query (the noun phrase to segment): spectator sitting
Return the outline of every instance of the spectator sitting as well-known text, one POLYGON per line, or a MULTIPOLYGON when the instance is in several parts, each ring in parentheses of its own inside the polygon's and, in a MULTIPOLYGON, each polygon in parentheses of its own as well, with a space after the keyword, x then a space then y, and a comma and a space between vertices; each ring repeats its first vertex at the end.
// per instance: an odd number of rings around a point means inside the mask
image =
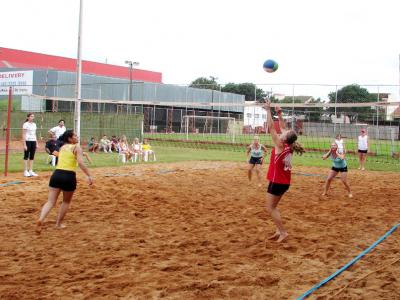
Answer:
POLYGON ((105 153, 110 152, 110 153, 112 152, 111 148, 112 150, 112 142, 108 139, 106 135, 103 135, 102 139, 100 139, 100 150, 102 150, 103 149, 105 153))
POLYGON ((114 134, 111 139, 111 150, 117 152, 118 152, 118 146, 117 148, 119 141, 119 140, 114 134))
POLYGON ((129 147, 126 136, 124 135, 123 135, 120 140, 118 144, 118 152, 122 157, 122 159, 123 163, 132 158, 133 153, 129 148, 129 147))
POLYGON ((143 142, 142 147, 142 151, 143 159, 146 163, 149 159, 149 157, 152 157, 152 160, 155 161, 156 161, 156 157, 154 152, 151 148, 150 143, 149 145, 147 139, 144 139, 143 142))
POLYGON ((134 160, 136 162, 138 158, 142 155, 142 146, 139 142, 139 139, 137 138, 135 138, 133 143, 132 145, 134 160))
POLYGON ((99 145, 96 141, 94 137, 91 137, 90 141, 88 143, 88 150, 89 152, 93 152, 94 153, 99 151, 99 145))
POLYGON ((58 153, 59 149, 57 141, 57 138, 55 134, 52 134, 50 139, 46 142, 45 149, 45 150, 49 155, 51 158, 51 162, 50 162, 52 166, 56 166, 58 159, 58 153))

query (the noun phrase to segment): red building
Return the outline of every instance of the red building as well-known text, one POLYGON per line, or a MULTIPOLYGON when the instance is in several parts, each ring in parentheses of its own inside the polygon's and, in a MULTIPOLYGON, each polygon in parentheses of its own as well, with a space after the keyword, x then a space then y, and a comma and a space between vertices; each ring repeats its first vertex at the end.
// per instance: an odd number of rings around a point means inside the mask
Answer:
MULTIPOLYGON (((12 69, 16 68, 29 69, 48 69, 60 71, 75 72, 76 70, 76 59, 38 53, 0 47, 0 69, 12 69)), ((128 67, 88 61, 82 60, 82 73, 116 78, 129 79, 130 74, 128 67)), ((132 80, 157 83, 162 83, 162 73, 152 71, 137 69, 135 68, 132 74, 132 80)))

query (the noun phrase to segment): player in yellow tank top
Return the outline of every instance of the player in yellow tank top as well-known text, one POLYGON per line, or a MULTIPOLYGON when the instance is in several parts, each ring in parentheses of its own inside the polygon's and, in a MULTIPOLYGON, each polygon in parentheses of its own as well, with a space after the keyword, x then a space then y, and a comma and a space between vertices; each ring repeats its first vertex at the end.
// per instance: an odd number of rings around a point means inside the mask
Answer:
POLYGON ((62 222, 67 212, 77 184, 76 179, 76 169, 78 165, 88 177, 89 186, 93 184, 89 171, 83 162, 83 153, 81 148, 78 143, 78 138, 73 130, 67 130, 62 137, 64 144, 60 150, 57 168, 53 173, 50 179, 48 201, 42 208, 40 216, 37 224, 36 231, 40 234, 44 220, 50 211, 54 206, 61 191, 63 192, 63 199, 57 219, 56 223, 56 227, 61 228, 65 227, 62 222))
POLYGON ((75 172, 78 165, 77 159, 74 153, 75 149, 76 146, 72 144, 65 144, 60 150, 59 155, 59 159, 56 170, 57 169, 71 171, 75 172))

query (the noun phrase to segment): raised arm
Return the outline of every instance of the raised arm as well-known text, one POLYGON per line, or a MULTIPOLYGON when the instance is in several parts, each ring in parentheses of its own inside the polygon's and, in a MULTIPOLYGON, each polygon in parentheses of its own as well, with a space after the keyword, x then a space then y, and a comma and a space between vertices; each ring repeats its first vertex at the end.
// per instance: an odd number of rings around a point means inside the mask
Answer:
POLYGON ((274 124, 274 123, 271 112, 271 108, 270 104, 271 104, 270 100, 267 100, 267 101, 263 107, 267 112, 267 122, 270 133, 273 141, 275 145, 276 146, 282 149, 283 147, 282 143, 275 129, 274 124))
POLYGON ((279 122, 279 124, 280 128, 285 130, 286 128, 286 123, 283 118, 282 115, 282 110, 279 106, 275 106, 275 110, 278 116, 279 122))
POLYGON ((324 154, 322 158, 324 159, 322 160, 325 160, 329 157, 331 153, 331 149, 325 154, 324 154))

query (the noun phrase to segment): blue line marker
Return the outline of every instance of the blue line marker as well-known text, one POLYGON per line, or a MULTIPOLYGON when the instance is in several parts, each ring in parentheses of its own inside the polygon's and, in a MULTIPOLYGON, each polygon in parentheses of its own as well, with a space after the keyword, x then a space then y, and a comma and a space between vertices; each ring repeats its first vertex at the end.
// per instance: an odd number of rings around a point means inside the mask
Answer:
POLYGON ((335 272, 331 275, 314 286, 309 290, 300 296, 297 300, 303 300, 315 291, 328 282, 333 279, 340 274, 359 260, 373 249, 380 243, 384 240, 399 227, 400 227, 400 223, 393 227, 369 247, 352 260, 340 269, 335 272))
POLYGON ((11 181, 13 182, 9 182, 2 184, 0 184, 0 187, 4 187, 12 185, 21 184, 25 182, 22 181, 11 181))

